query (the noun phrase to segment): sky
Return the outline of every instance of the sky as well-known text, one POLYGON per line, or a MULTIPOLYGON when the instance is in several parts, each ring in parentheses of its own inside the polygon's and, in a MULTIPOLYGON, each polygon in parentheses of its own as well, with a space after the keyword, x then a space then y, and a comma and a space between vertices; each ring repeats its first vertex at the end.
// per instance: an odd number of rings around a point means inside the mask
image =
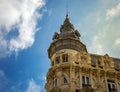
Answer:
MULTIPOLYGON (((66 0, 10 0, 12 1, 6 0, 0 0, 0 92, 46 92, 44 87, 46 80, 46 76, 47 72, 50 67, 50 61, 48 57, 47 49, 49 48, 54 32, 59 32, 60 27, 65 19, 66 13, 66 0)), ((86 45, 88 52, 91 53, 103 55, 108 54, 112 57, 120 58, 120 0, 68 0, 68 8, 69 16, 70 20, 75 27, 80 33, 82 42, 86 45)))

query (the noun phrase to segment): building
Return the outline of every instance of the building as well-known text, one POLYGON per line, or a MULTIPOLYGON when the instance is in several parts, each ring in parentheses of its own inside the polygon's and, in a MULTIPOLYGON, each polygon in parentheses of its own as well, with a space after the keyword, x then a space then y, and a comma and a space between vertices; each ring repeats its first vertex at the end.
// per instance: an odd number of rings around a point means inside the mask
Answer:
POLYGON ((111 57, 107 54, 103 55, 99 55, 93 54, 88 53, 86 46, 82 43, 80 37, 80 33, 75 29, 73 25, 70 21, 68 15, 67 15, 63 24, 60 29, 60 33, 55 32, 54 36, 53 37, 53 41, 50 45, 49 49, 48 50, 48 54, 51 61, 51 65, 50 69, 49 69, 46 77, 47 81, 46 86, 45 84, 46 92, 120 92, 120 59, 118 58, 111 57))

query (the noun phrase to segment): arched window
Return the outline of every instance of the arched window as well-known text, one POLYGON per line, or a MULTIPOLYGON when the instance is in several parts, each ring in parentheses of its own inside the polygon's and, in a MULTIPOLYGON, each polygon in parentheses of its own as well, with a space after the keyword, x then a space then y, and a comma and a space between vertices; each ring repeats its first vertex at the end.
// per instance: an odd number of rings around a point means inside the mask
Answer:
POLYGON ((64 83, 68 83, 67 79, 65 78, 67 77, 63 77, 64 83))
POLYGON ((64 62, 68 62, 68 55, 66 54, 62 56, 62 61, 64 62))
POLYGON ((57 79, 55 79, 55 85, 57 85, 57 79))
POLYGON ((57 79, 54 79, 53 82, 53 87, 56 87, 57 85, 57 79))

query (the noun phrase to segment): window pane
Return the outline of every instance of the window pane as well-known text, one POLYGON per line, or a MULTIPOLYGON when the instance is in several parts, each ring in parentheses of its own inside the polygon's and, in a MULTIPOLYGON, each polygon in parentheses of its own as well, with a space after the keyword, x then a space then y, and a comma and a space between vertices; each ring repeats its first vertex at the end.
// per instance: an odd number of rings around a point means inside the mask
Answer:
POLYGON ((82 76, 82 83, 84 86, 85 82, 85 76, 82 76))
POLYGON ((57 79, 55 79, 55 87, 57 84, 57 79))
POLYGON ((108 84, 108 88, 110 91, 111 87, 110 84, 108 84))
POLYGON ((86 78, 86 84, 91 84, 89 82, 89 78, 87 76, 86 78))
POLYGON ((55 86, 54 79, 53 81, 53 86, 55 86))
POLYGON ((115 84, 115 82, 111 80, 109 80, 107 81, 108 85, 108 88, 109 92, 111 92, 111 90, 115 90, 116 89, 115 84))
POLYGON ((64 76, 64 83, 67 83, 67 80, 64 76))
POLYGON ((68 55, 63 55, 62 60, 63 58, 63 62, 68 62, 68 55))
POLYGON ((115 84, 112 84, 112 89, 115 89, 115 84))

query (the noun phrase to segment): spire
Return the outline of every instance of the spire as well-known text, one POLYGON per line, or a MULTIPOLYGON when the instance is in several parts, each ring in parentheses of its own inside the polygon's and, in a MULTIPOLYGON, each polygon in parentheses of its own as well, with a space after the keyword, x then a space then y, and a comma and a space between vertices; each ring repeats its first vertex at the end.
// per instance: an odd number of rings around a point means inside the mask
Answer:
POLYGON ((60 31, 63 32, 69 31, 73 31, 74 30, 74 26, 73 25, 70 21, 69 16, 68 18, 68 14, 66 14, 66 17, 64 21, 63 25, 61 25, 60 31))
POLYGON ((66 0, 66 18, 68 18, 68 0, 66 0))
POLYGON ((68 9, 68 0, 66 0, 66 17, 63 23, 60 28, 60 33, 55 33, 53 37, 53 40, 60 39, 68 38, 80 40, 80 35, 79 31, 74 28, 74 26, 70 21, 68 9))
POLYGON ((66 18, 68 18, 68 13, 67 11, 66 18))

